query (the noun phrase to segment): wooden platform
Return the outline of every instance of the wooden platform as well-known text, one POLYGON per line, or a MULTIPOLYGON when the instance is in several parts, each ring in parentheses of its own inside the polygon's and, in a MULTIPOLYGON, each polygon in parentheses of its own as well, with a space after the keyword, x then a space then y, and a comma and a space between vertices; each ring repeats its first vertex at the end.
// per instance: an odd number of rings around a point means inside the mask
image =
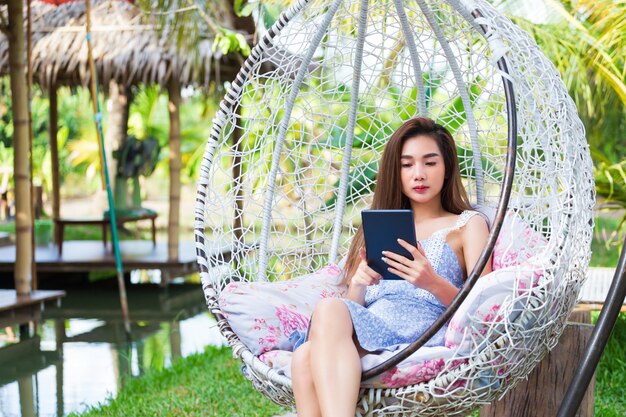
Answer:
POLYGON ((0 290, 0 327, 15 324, 21 324, 40 319, 42 310, 46 304, 55 304, 65 295, 65 291, 34 291, 27 295, 17 295, 15 290, 0 290))
MULTIPOLYGON (((100 241, 65 241, 62 256, 58 252, 58 248, 52 245, 45 247, 37 247, 35 257, 37 264, 37 271, 43 273, 80 272, 115 270, 115 259, 110 243, 106 246, 100 241)), ((125 272, 140 269, 158 269, 178 274, 189 274, 197 271, 195 243, 189 241, 181 243, 179 247, 179 259, 174 261, 167 260, 167 242, 158 242, 155 247, 151 241, 139 240, 120 241, 123 268, 125 272)), ((13 271, 15 260, 15 245, 0 247, 0 271, 13 271)), ((215 247, 215 250, 224 250, 224 248, 215 247)))
MULTIPOLYGON (((593 267, 589 269, 588 276, 580 291, 577 309, 584 310, 598 311, 602 309, 615 273, 615 268, 605 268, 593 267)), ((626 300, 624 300, 621 310, 621 312, 626 312, 626 300)))

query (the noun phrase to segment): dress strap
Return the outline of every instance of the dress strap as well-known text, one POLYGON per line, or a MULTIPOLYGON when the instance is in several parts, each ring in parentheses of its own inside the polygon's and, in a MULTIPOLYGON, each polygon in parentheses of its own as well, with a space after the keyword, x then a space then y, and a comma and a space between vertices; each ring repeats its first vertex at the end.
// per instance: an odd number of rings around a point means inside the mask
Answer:
POLYGON ((450 232, 458 230, 465 226, 469 220, 475 215, 479 214, 477 211, 465 210, 458 217, 454 225, 437 231, 433 234, 428 243, 428 248, 425 248, 426 253, 429 260, 435 271, 438 271, 439 265, 440 264, 443 252, 443 247, 446 241, 446 237, 450 232))
POLYGON ((474 216, 480 214, 476 211, 470 210, 464 210, 459 216, 455 224, 452 228, 450 228, 446 234, 452 231, 458 230, 466 225, 469 220, 474 216))

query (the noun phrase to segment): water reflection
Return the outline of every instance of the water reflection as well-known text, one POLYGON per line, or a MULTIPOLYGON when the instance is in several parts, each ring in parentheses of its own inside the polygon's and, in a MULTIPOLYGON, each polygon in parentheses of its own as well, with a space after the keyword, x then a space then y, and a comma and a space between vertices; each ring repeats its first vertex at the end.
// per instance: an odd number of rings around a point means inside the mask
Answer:
POLYGON ((206 309, 200 285, 171 285, 165 289, 149 285, 133 285, 127 290, 132 324, 132 342, 127 342, 115 286, 92 289, 69 289, 61 308, 46 309, 42 323, 38 324, 35 336, 15 343, 10 340, 10 332, 17 332, 16 328, 1 331, 0 352, 0 417, 60 417, 70 413, 83 411, 89 406, 103 402, 117 394, 131 377, 140 375, 151 369, 160 369, 171 365, 174 360, 202 350, 208 345, 223 345, 224 341, 206 309))

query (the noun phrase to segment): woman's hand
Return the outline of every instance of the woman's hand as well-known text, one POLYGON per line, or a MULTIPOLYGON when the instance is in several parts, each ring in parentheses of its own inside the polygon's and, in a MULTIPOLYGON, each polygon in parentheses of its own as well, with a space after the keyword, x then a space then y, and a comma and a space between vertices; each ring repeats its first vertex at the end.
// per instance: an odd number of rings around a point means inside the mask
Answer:
POLYGON ((442 279, 434 270, 430 262, 426 257, 425 253, 419 242, 414 246, 399 238, 398 243, 410 253, 415 259, 411 260, 404 256, 388 251, 383 251, 383 261, 389 266, 388 270, 419 288, 433 292, 433 285, 435 285, 442 279))
POLYGON ((388 270, 409 282, 415 286, 430 292, 445 306, 449 305, 459 291, 454 285, 436 273, 433 268, 430 262, 426 257, 424 250, 418 242, 417 247, 411 245, 402 239, 398 239, 399 244, 405 248, 415 258, 411 260, 401 255, 387 251, 383 251, 383 259, 389 266, 388 270))
POLYGON ((351 286, 354 285, 362 287, 366 287, 372 285, 378 284, 382 277, 367 264, 366 253, 365 248, 360 248, 359 253, 361 260, 355 274, 352 278, 351 282, 351 286))
POLYGON ((382 276, 368 266, 366 258, 366 253, 364 248, 360 248, 359 253, 361 260, 357 269, 350 282, 347 295, 347 298, 364 306, 365 301, 364 299, 367 286, 378 284, 382 276))

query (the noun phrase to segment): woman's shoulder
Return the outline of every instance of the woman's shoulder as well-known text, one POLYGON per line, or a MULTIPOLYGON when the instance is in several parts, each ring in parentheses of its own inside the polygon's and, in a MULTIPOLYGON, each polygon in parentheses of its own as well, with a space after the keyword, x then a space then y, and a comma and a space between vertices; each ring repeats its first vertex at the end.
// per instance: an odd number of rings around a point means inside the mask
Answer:
POLYGON ((456 228, 460 229, 467 225, 471 224, 482 224, 487 225, 486 220, 480 212, 473 210, 465 210, 458 214, 453 216, 455 219, 455 224, 456 228))
POLYGON ((480 214, 482 213, 472 210, 464 210, 459 216, 459 228, 465 236, 474 236, 477 234, 483 235, 484 234, 488 234, 489 230, 487 220, 480 214))

